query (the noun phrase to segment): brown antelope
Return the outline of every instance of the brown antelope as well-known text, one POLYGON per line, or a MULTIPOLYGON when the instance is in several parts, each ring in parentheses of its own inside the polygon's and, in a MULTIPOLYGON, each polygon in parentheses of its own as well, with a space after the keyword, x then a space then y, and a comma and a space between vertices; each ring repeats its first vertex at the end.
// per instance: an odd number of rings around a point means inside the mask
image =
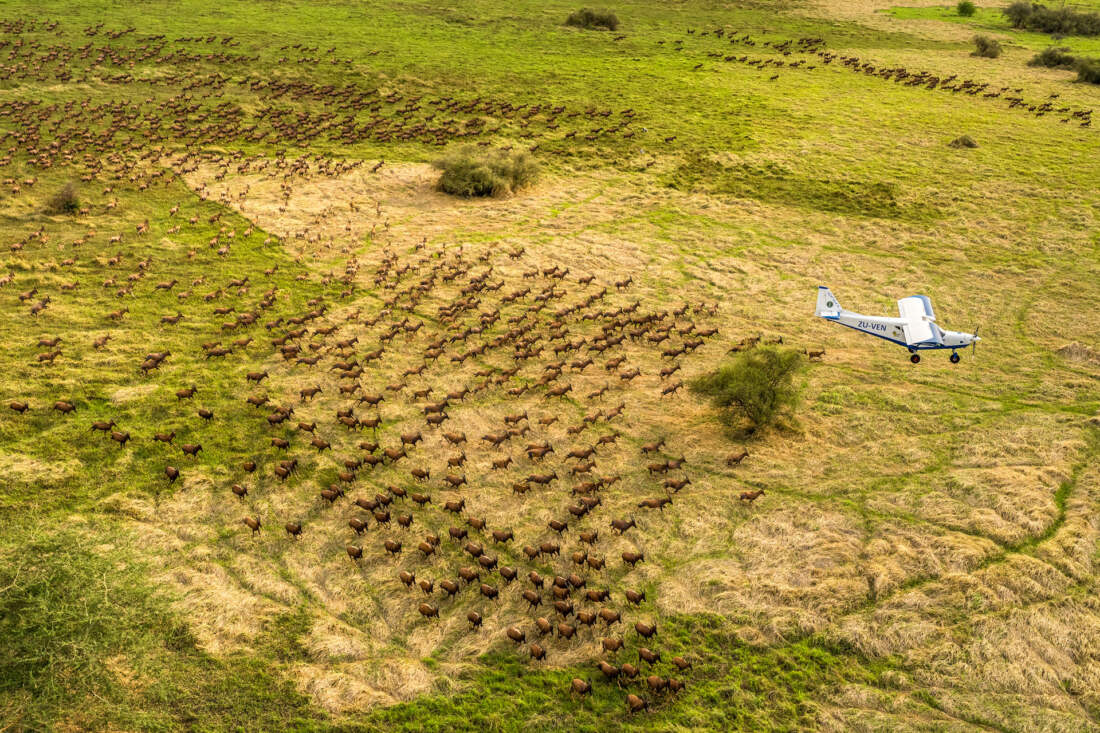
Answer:
POLYGON ((726 457, 725 462, 728 467, 733 467, 739 465, 743 460, 749 456, 748 450, 743 450, 737 453, 731 454, 726 457))
POLYGON ((746 501, 751 504, 758 498, 766 492, 763 488, 758 490, 742 492, 740 495, 740 501, 746 501))

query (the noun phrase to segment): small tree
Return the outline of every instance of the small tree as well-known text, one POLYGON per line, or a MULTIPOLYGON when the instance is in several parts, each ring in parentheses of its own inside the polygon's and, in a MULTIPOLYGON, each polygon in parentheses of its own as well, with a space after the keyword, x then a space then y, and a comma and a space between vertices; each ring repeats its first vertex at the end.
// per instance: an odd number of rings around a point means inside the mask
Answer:
POLYGON ((740 353, 734 361, 696 379, 691 384, 692 391, 709 396, 713 405, 719 409, 721 419, 731 427, 743 425, 750 434, 773 423, 785 412, 794 407, 798 400, 798 389, 793 380, 804 363, 800 352, 788 349, 782 350, 771 347, 763 347, 740 353))
POLYGON ((956 7, 958 15, 965 17, 970 17, 974 15, 976 11, 976 5, 970 0, 960 0, 956 7))
POLYGON ((1001 45, 997 40, 983 35, 976 35, 973 39, 975 46, 975 51, 970 55, 987 58, 997 58, 1001 53, 1001 45))

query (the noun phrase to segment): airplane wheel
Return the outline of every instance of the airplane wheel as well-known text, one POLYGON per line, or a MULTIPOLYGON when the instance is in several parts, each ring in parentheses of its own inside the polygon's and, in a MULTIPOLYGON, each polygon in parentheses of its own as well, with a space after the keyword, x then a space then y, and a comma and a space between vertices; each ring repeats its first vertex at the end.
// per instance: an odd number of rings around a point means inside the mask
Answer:
POLYGON ((912 363, 916 364, 920 362, 921 358, 919 354, 915 353, 911 355, 910 360, 912 363))
POLYGON ((954 364, 956 364, 960 362, 960 356, 956 353, 952 353, 950 357, 950 362, 954 364))

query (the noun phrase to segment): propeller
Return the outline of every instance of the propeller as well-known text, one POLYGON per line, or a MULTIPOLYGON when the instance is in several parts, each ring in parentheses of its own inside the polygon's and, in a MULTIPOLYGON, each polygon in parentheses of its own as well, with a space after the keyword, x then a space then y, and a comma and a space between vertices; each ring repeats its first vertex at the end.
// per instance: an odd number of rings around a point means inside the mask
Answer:
POLYGON ((978 336, 978 331, 979 327, 976 326, 973 331, 974 340, 972 342, 972 356, 976 356, 976 344, 979 339, 978 336))

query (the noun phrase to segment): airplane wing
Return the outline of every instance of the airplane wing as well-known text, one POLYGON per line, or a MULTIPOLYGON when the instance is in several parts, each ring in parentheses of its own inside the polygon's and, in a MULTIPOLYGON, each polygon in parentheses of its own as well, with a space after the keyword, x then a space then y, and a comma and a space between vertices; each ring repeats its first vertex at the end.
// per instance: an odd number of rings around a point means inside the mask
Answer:
POLYGON ((936 320, 930 300, 927 296, 921 295, 914 295, 902 299, 898 301, 899 313, 902 318, 920 318, 925 320, 934 321, 936 320))
POLYGON ((927 296, 917 295, 901 299, 898 303, 900 317, 908 322, 902 326, 905 335, 906 343, 910 345, 925 343, 941 343, 938 329, 933 327, 935 316, 930 301, 927 296))

